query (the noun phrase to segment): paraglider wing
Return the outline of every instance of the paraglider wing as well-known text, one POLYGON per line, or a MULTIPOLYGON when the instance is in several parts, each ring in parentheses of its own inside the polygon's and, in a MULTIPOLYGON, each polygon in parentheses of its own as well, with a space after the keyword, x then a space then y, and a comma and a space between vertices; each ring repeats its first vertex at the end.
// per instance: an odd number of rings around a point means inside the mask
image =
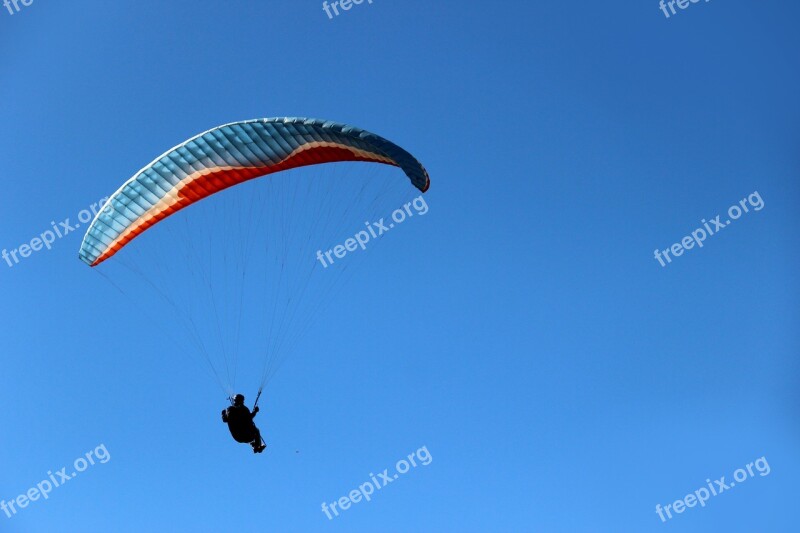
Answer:
POLYGON ((142 232, 175 212, 229 187, 268 174, 309 165, 346 161, 374 162, 396 166, 402 169, 416 188, 423 192, 427 191, 430 183, 427 171, 411 154, 382 137, 354 127, 321 120, 298 118, 271 118, 232 123, 209 130, 171 149, 137 173, 112 195, 92 222, 84 238, 79 254, 81 260, 93 267, 111 257, 142 232))

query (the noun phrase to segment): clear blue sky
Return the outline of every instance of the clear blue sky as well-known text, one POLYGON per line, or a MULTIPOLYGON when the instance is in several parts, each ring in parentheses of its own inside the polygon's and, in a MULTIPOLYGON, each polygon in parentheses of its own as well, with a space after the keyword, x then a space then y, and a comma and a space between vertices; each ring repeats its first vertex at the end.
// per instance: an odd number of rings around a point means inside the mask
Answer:
POLYGON ((413 152, 431 172, 430 213, 372 248, 331 314, 308 334, 305 353, 289 360, 271 384, 270 397, 258 418, 271 447, 260 457, 233 443, 218 418, 225 401, 199 365, 188 365, 163 338, 131 335, 118 293, 76 258, 82 232, 74 232, 11 268, 0 262, 2 332, 0 498, 9 501, 102 442, 112 456, 8 519, 0 511, 0 532, 264 531, 785 531, 796 528, 796 481, 800 475, 798 320, 799 99, 797 1, 711 0, 666 18, 655 1, 578 2, 373 0, 329 20, 318 1, 36 1, 12 16, 0 8, 0 217, 0 248, 13 249, 112 191, 153 157, 198 132, 229 121, 272 116, 312 116, 354 124, 395 140, 413 152), (755 190, 766 204, 664 267, 652 257, 755 190), (434 459, 329 521, 321 508, 424 445, 434 459), (764 456, 771 469, 662 524, 655 510, 764 456))

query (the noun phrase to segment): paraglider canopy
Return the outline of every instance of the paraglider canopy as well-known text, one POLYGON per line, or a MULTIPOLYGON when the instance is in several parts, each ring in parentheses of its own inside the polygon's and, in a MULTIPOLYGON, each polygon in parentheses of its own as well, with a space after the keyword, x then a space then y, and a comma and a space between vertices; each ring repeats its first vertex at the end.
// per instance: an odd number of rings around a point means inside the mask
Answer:
POLYGON ((418 161, 402 148, 379 136, 361 129, 324 120, 297 118, 269 118, 227 124, 202 133, 166 152, 136 174, 111 196, 92 222, 84 238, 78 257, 89 265, 95 266, 111 257, 134 238, 159 221, 200 200, 234 185, 275 172, 316 164, 346 161, 366 161, 398 166, 403 170, 416 188, 425 193, 430 183, 428 173, 418 161))

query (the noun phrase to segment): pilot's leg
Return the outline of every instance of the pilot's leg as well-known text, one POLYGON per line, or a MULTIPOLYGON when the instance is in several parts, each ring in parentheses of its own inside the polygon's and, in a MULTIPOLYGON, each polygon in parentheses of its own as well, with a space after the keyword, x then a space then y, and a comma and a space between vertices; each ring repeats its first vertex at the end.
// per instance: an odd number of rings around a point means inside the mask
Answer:
POLYGON ((257 428, 254 428, 255 433, 255 438, 251 444, 253 448, 254 453, 260 453, 267 447, 263 443, 262 438, 260 432, 257 428))

